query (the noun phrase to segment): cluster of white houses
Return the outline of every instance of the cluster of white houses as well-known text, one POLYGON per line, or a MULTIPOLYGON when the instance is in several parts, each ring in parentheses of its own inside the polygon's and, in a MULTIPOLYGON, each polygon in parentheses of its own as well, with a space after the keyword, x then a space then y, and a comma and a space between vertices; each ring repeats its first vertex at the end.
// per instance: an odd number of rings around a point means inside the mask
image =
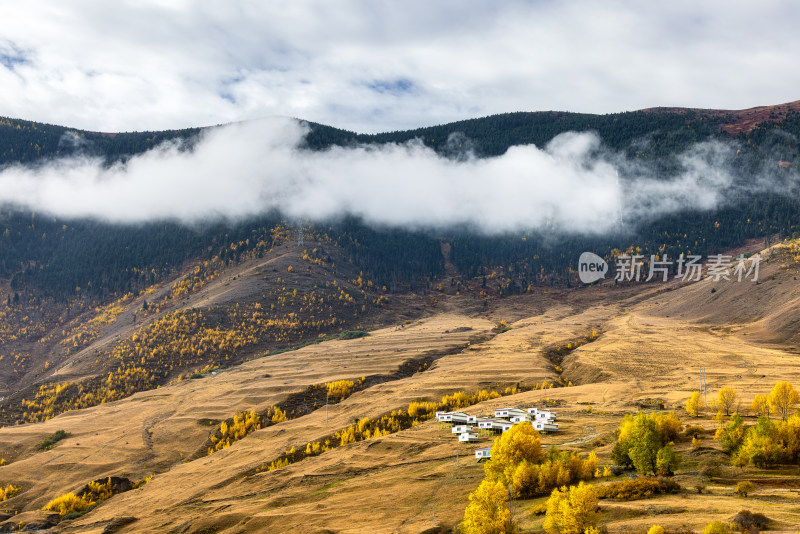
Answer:
MULTIPOLYGON (((507 431, 516 424, 523 423, 530 423, 538 432, 553 432, 558 431, 558 425, 555 421, 557 413, 546 410, 541 410, 534 407, 526 409, 514 407, 496 409, 493 418, 484 418, 466 414, 462 412, 437 412, 436 417, 439 422, 452 424, 452 434, 458 434, 459 442, 478 442, 479 436, 474 430, 474 424, 482 431, 501 433, 507 431)), ((490 447, 476 449, 475 456, 479 461, 490 458, 490 447)))

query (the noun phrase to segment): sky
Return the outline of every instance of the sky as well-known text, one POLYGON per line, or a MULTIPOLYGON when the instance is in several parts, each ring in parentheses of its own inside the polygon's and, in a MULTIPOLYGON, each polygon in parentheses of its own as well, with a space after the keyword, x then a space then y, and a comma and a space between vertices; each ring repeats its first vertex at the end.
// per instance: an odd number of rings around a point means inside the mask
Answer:
POLYGON ((605 113, 659 106, 737 109, 798 100, 800 70, 796 69, 796 51, 800 49, 800 3, 787 1, 675 0, 668 2, 507 0, 502 2, 462 0, 388 2, 343 0, 334 2, 278 1, 104 0, 0 2, 0 115, 99 131, 153 130, 211 125, 268 117, 295 117, 361 132, 400 130, 511 111, 557 110, 605 113))

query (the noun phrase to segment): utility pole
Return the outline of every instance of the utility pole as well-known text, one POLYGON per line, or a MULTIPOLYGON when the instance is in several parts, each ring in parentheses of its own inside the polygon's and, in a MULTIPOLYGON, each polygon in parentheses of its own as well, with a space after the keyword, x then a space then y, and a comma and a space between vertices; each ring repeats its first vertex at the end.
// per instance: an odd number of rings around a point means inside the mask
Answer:
POLYGON ((459 462, 459 451, 457 448, 456 453, 456 464, 460 463, 459 462))
POLYGON ((435 503, 432 507, 433 515, 433 526, 435 529, 436 525, 435 510, 435 503))
POLYGON ((330 390, 326 391, 326 427, 328 424, 328 411, 329 395, 329 391, 330 390))

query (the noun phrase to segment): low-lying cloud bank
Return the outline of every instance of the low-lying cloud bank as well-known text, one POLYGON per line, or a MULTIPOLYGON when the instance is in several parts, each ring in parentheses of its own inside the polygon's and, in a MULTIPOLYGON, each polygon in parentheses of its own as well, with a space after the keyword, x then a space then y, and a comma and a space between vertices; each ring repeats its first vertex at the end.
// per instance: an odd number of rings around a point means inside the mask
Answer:
POLYGON ((377 146, 335 147, 318 153, 301 148, 308 126, 291 119, 268 119, 208 129, 190 151, 173 142, 106 168, 100 159, 85 157, 55 160, 39 166, 11 166, 0 172, 0 203, 12 203, 63 217, 89 217, 120 223, 136 223, 166 218, 195 223, 216 218, 239 219, 277 209, 289 217, 318 222, 350 213, 374 224, 422 228, 443 228, 462 224, 487 233, 548 228, 581 233, 604 232, 684 209, 713 209, 730 197, 736 181, 727 169, 735 148, 718 142, 702 143, 679 157, 678 172, 665 179, 655 179, 650 168, 604 149, 596 135, 591 133, 564 133, 542 148, 529 145, 512 147, 502 156, 482 160, 469 154, 457 159, 443 157, 418 142, 377 146))

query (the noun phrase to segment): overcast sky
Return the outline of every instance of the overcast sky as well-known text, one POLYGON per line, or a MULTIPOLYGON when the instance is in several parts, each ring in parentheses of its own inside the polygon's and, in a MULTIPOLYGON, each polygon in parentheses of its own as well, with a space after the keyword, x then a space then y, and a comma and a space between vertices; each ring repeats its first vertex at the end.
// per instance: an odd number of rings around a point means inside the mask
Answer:
POLYGON ((799 99, 800 71, 796 67, 796 51, 800 49, 800 3, 788 1, 550 1, 364 1, 306 2, 300 1, 82 0, 0 1, 0 115, 103 131, 158 129, 214 124, 268 116, 291 116, 363 132, 402 129, 509 111, 562 110, 602 113, 656 106, 714 107, 736 109, 799 99))

